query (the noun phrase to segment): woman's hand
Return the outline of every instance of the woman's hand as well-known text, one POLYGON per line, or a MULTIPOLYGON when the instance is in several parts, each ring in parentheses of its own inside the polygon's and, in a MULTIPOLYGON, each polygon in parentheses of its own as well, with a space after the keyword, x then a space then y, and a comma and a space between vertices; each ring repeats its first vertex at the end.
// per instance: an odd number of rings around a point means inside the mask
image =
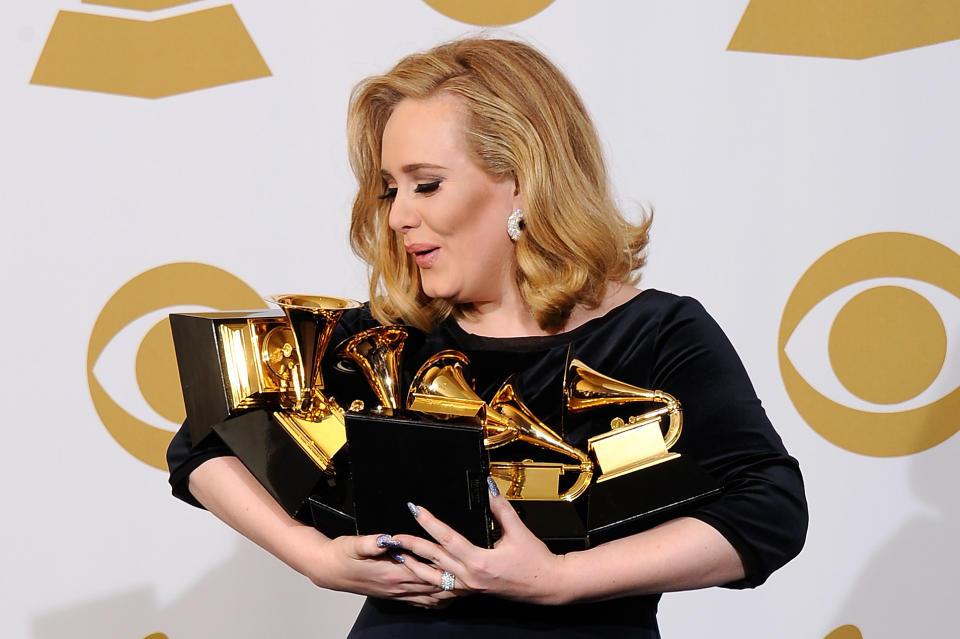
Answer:
POLYGON ((449 571, 455 578, 453 590, 446 594, 486 593, 509 599, 547 605, 604 600, 616 597, 692 589, 732 582, 744 578, 744 564, 734 548, 715 528, 700 520, 687 517, 672 520, 645 531, 599 545, 587 550, 556 556, 527 529, 507 500, 491 490, 490 507, 504 534, 492 550, 476 547, 420 506, 417 520, 437 543, 404 534, 394 537, 408 550, 433 563, 427 564, 408 557, 406 564, 421 581, 441 586, 443 573, 449 571))
POLYGON ((291 518, 235 457, 219 457, 207 461, 190 473, 189 486, 192 493, 205 507, 240 533, 270 552, 317 585, 333 589, 398 600, 424 607, 437 607, 452 596, 442 591, 437 580, 426 581, 399 560, 404 556, 397 554, 397 544, 386 535, 346 536, 330 539, 318 531, 291 518))
POLYGON ((422 507, 412 507, 418 522, 436 542, 407 535, 397 535, 394 539, 402 543, 403 548, 431 562, 426 564, 408 556, 405 564, 421 581, 430 582, 439 587, 445 571, 454 575, 453 590, 442 594, 488 593, 504 598, 542 604, 562 604, 560 597, 564 558, 554 554, 525 526, 507 500, 499 494, 493 481, 489 480, 491 488, 490 504, 492 513, 501 526, 502 535, 492 550, 477 547, 422 507))
POLYGON ((310 579, 318 586, 380 598, 397 600, 428 608, 438 607, 451 598, 452 594, 442 591, 437 580, 424 579, 406 563, 411 560, 398 552, 399 543, 388 535, 367 535, 363 536, 343 536, 328 540, 319 548, 315 558, 306 571, 310 579))

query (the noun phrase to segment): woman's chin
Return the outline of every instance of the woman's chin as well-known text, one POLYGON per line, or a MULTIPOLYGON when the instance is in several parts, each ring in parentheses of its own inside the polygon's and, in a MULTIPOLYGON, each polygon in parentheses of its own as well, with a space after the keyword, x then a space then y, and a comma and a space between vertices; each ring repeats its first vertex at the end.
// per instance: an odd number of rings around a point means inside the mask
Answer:
POLYGON ((421 278, 421 288, 426 296, 432 299, 444 299, 454 303, 460 303, 457 299, 457 292, 454 288, 450 287, 432 285, 421 278))

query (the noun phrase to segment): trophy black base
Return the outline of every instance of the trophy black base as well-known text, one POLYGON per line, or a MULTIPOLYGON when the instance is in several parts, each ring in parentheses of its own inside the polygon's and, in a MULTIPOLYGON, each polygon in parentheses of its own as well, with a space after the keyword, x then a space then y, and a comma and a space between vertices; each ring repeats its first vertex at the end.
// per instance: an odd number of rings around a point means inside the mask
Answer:
POLYGON ((591 485, 588 493, 587 530, 591 546, 642 531, 681 515, 694 506, 717 496, 721 491, 720 485, 696 464, 682 456, 653 466, 591 485))
POLYGON ((562 501, 517 501, 510 502, 525 525, 554 553, 561 554, 586 549, 588 545, 588 534, 576 504, 572 502, 562 501))
POLYGON ((326 482, 321 482, 318 486, 319 491, 308 498, 308 503, 313 527, 332 538, 345 535, 356 535, 357 531, 354 505, 352 491, 352 480, 348 479, 339 481, 334 478, 326 482))
POLYGON ((345 506, 338 500, 346 498, 344 485, 347 462, 343 450, 333 457, 334 468, 342 468, 340 476, 331 475, 320 469, 275 419, 270 411, 258 409, 216 424, 213 429, 266 490, 272 495, 288 514, 307 523, 312 523, 314 518, 306 507, 309 496, 317 494, 327 503, 332 502, 336 510, 346 513, 345 506))
POLYGON ((473 423, 431 422, 361 413, 346 413, 346 425, 358 534, 403 533, 424 537, 426 533, 417 523, 407 507, 408 502, 422 506, 477 546, 491 548, 494 539, 487 487, 488 464, 481 427, 473 423))

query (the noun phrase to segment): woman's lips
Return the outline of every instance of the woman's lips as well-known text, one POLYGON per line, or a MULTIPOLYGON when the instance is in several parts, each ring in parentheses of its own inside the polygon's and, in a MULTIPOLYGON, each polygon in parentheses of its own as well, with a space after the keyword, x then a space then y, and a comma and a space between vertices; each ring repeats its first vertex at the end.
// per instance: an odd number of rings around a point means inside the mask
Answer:
POLYGON ((423 268, 429 268, 434 265, 438 257, 440 247, 428 244, 418 243, 405 246, 407 252, 413 255, 418 267, 423 268))

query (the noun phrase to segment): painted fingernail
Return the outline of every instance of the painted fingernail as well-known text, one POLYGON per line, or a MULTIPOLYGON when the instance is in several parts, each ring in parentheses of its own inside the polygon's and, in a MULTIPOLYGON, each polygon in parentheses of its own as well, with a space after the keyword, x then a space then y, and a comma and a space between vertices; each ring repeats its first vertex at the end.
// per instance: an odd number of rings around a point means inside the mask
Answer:
POLYGON ((378 548, 390 548, 397 549, 402 548, 401 542, 393 539, 391 535, 387 534, 383 534, 378 537, 376 541, 378 548))
POLYGON ((494 497, 499 496, 500 492, 496 483, 492 477, 487 477, 488 488, 490 495, 494 497))
POLYGON ((398 552, 392 552, 390 553, 389 553, 392 559, 396 561, 398 563, 403 564, 405 561, 403 554, 398 552))
POLYGON ((407 502, 407 506, 410 512, 414 517, 418 517, 420 514, 420 510, 416 505, 411 502, 407 502))

